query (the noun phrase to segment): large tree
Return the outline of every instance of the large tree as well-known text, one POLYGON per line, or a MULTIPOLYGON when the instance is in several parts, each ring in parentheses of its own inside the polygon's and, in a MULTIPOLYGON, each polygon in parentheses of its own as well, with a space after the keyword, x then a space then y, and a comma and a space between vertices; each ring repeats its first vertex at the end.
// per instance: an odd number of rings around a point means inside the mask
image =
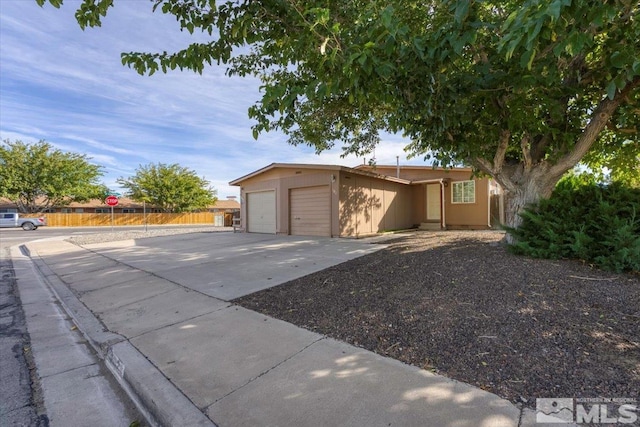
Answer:
POLYGON ((101 167, 91 163, 87 156, 63 151, 54 148, 48 143, 42 140, 33 144, 28 144, 18 140, 12 141, 7 139, 0 143, 0 197, 5 197, 16 203, 20 211, 24 213, 37 213, 42 212, 49 208, 63 206, 75 201, 84 201, 94 198, 101 198, 107 190, 105 186, 97 181, 102 175, 101 167))
MULTIPOLYGON (((214 0, 152 0, 153 9, 176 16, 178 26, 190 32, 202 31, 210 40, 194 43, 177 53, 123 53, 122 61, 142 74, 178 68, 201 72, 208 63, 225 63, 231 75, 257 75, 263 82, 262 97, 248 112, 256 121, 254 135, 277 128, 288 134, 292 144, 309 144, 321 152, 341 140, 346 154, 369 152, 379 141, 378 131, 402 132, 412 139, 407 149, 412 155, 424 155, 442 166, 462 162, 496 179, 508 191, 507 224, 516 226, 521 222, 517 213, 527 204, 549 196, 558 179, 581 160, 597 142, 612 153, 624 145, 638 153, 638 114, 640 78, 640 9, 636 0, 422 0, 281 0, 218 2, 214 0)), ((99 25, 114 0, 85 0, 75 16, 82 27, 99 25)), ((48 0, 57 7, 63 0, 48 0)))
POLYGON ((197 176, 195 172, 177 164, 165 164, 161 163, 144 166, 140 166, 136 171, 135 175, 126 179, 121 177, 116 181, 128 190, 128 194, 132 199, 149 203, 163 212, 175 213, 192 211, 206 208, 216 202, 216 191, 209 186, 209 182, 197 176))

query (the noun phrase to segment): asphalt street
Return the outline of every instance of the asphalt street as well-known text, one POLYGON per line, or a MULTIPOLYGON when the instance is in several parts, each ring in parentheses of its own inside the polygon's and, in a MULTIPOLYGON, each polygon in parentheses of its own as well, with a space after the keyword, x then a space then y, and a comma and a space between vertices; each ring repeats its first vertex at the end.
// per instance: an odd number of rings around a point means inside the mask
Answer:
POLYGON ((26 325, 24 314, 17 289, 12 264, 7 249, 1 249, 0 254, 0 399, 0 426, 34 426, 39 427, 48 425, 47 417, 44 413, 43 403, 39 397, 39 384, 36 375, 31 376, 33 363, 30 350, 30 341, 26 325))
MULTIPOLYGON (((19 228, 13 229, 0 229, 0 427, 11 426, 29 426, 40 427, 50 425, 43 403, 41 385, 35 372, 30 340, 23 307, 17 287, 14 270, 9 252, 9 248, 38 240, 68 236, 111 232, 111 227, 42 227, 33 231, 25 231, 19 228)), ((117 231, 141 230, 143 227, 117 227, 117 231)), ((172 228, 170 225, 155 228, 172 228)))

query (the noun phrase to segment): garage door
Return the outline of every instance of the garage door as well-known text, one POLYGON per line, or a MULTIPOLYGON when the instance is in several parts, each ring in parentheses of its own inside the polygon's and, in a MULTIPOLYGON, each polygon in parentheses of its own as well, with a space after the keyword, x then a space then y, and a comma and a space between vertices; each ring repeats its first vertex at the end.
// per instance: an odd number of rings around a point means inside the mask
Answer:
POLYGON ((275 191, 267 191, 247 194, 247 231, 255 233, 276 233, 276 202, 275 191))
POLYGON ((315 187, 290 189, 290 235, 297 235, 330 236, 330 221, 331 217, 330 208, 330 190, 329 186, 319 186, 315 187))

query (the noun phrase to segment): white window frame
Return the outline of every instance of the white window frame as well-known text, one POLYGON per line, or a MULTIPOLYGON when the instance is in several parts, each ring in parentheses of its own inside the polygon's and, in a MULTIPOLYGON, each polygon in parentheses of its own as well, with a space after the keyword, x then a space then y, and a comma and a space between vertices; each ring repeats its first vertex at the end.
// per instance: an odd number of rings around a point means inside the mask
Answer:
POLYGON ((452 182, 451 187, 451 200, 452 204, 472 204, 476 202, 476 197, 475 180, 468 180, 466 181, 458 181, 452 182), (461 187, 461 200, 456 201, 455 194, 455 189, 457 186, 461 187), (472 197, 467 197, 469 196, 466 192, 466 187, 472 186, 472 197))
POLYGON ((61 208, 60 212, 63 213, 71 213, 74 211, 70 208, 61 208))
POLYGON ((136 209, 134 208, 123 208, 122 211, 122 213, 136 213, 136 209))
POLYGON ((96 208, 95 211, 95 213, 102 213, 107 214, 105 213, 110 213, 110 208, 96 208))

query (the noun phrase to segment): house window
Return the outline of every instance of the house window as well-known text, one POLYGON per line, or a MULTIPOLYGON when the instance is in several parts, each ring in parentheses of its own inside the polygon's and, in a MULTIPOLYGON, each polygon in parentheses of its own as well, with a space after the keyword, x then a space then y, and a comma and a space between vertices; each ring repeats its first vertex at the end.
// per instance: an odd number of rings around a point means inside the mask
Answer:
POLYGON ((453 182, 452 185, 452 203, 456 204, 469 203, 475 203, 475 181, 471 180, 467 181, 453 182))
POLYGON ((110 213, 110 208, 96 208, 95 211, 95 213, 110 213))
POLYGON ((84 208, 76 208, 75 211, 77 213, 84 213, 84 208))
POLYGON ((61 213, 71 213, 72 211, 72 209, 70 208, 61 208, 61 213))
POLYGON ((122 211, 122 213, 135 213, 135 209, 131 208, 123 208, 122 211))

